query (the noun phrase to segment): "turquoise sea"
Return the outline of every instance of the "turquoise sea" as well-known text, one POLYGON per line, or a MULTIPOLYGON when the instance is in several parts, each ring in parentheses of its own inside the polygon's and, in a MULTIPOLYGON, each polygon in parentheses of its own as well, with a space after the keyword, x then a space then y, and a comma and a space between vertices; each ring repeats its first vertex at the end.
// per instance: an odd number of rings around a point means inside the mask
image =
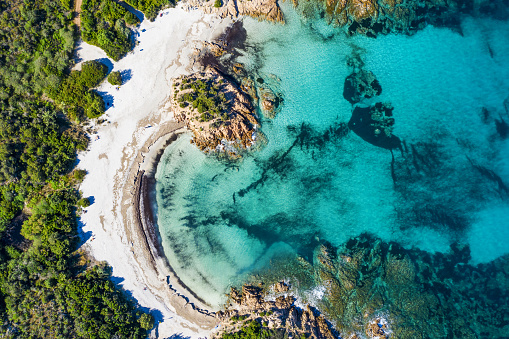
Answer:
MULTIPOLYGON (((241 162, 226 162, 200 152, 190 141, 191 135, 183 134, 165 150, 158 167, 156 177, 158 227, 166 256, 180 279, 214 309, 220 309, 231 286, 239 286, 246 281, 288 279, 302 301, 311 303, 348 331, 347 316, 351 317, 352 331, 364 321, 354 315, 368 309, 366 300, 353 311, 336 305, 341 299, 331 291, 336 284, 349 293, 347 303, 358 302, 368 282, 377 282, 369 293, 383 289, 384 301, 368 307, 372 314, 384 314, 395 328, 411 318, 413 328, 419 328, 420 317, 432 320, 440 313, 443 321, 448 316, 475 319, 464 325, 477 337, 498 337, 507 327, 509 320, 504 314, 499 322, 487 324, 490 313, 507 306, 507 289, 509 277, 509 127, 509 23, 488 18, 464 17, 460 31, 429 26, 411 36, 395 34, 374 38, 348 36, 319 19, 304 20, 287 4, 283 3, 286 25, 276 25, 245 18, 243 24, 248 37, 236 61, 244 63, 249 71, 283 97, 281 108, 274 120, 262 119, 261 130, 268 140, 265 146, 248 154, 241 162), (380 102, 393 104, 394 134, 402 141, 401 146, 391 150, 374 145, 347 128, 354 108, 343 96, 344 79, 353 72, 352 59, 361 69, 373 72, 382 88, 382 94, 356 104, 362 108, 380 102), (402 299, 428 305, 434 302, 411 299, 427 293, 437 300, 436 313, 420 315, 399 304, 402 299), (365 263, 354 275, 354 287, 346 287, 345 263, 351 263, 350 257, 365 263), (409 273, 407 279, 389 279, 391 266, 409 273), (334 265, 325 275, 323 255, 326 248, 334 265), (383 265, 371 270, 374 253, 381 252, 383 265), (475 298, 484 298, 476 304, 483 311, 473 311, 471 304, 475 298), (376 271, 382 275, 367 278, 376 271)), ((439 325, 429 337, 463 337, 454 326, 439 325)))

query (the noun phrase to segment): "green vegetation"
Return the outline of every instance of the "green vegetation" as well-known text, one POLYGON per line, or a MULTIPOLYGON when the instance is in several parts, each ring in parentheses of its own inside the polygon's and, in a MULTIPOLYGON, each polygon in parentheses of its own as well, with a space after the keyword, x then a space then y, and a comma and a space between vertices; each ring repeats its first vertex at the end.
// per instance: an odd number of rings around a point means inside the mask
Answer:
POLYGON ((12 0, 0 2, 0 58, 0 99, 6 99, 13 94, 28 95, 45 92, 51 88, 57 88, 65 74, 70 62, 74 45, 74 30, 71 19, 73 14, 61 5, 61 1, 45 0, 34 0, 30 1, 12 0))
POLYGON ((89 61, 82 64, 82 71, 72 71, 70 75, 62 83, 58 89, 51 94, 57 101, 69 106, 67 109, 68 116, 78 122, 84 119, 83 114, 84 112, 88 118, 96 118, 104 113, 104 104, 103 100, 96 92, 91 90, 94 86, 95 88, 105 78, 108 71, 107 66, 98 61, 89 61))
POLYGON ((76 251, 79 240, 77 222, 78 206, 84 207, 91 202, 81 196, 76 187, 87 174, 82 170, 73 170, 77 151, 86 149, 88 140, 79 127, 66 118, 81 110, 94 117, 105 109, 98 95, 90 90, 103 80, 108 69, 99 62, 85 63, 80 72, 69 72, 71 64, 70 59, 75 40, 70 1, 34 0, 0 1, 0 146, 0 338, 145 338, 147 329, 153 326, 153 316, 137 311, 134 303, 111 282, 109 268, 104 265, 91 265, 76 251))
POLYGON ((122 80, 121 73, 118 71, 113 71, 115 72, 111 72, 108 77, 108 81, 111 85, 118 86, 122 85, 122 80))
POLYGON ((281 339, 285 338, 285 333, 284 329, 279 330, 264 328, 262 326, 259 322, 253 320, 243 325, 243 326, 238 332, 232 333, 223 333, 220 339, 266 339, 270 338, 275 339, 281 339))
POLYGON ((177 100, 182 108, 190 105, 200 113, 199 120, 200 122, 204 122, 219 118, 223 121, 228 121, 228 115, 226 112, 228 105, 224 93, 220 92, 220 86, 214 83, 213 79, 207 80, 197 79, 192 77, 190 78, 184 78, 175 93, 191 89, 193 91, 187 91, 178 96, 177 100))
POLYGON ((235 322, 238 321, 242 321, 248 318, 250 316, 246 315, 242 315, 244 316, 235 316, 231 317, 231 320, 235 322))
POLYGON ((214 7, 218 8, 221 7, 221 0, 215 0, 214 7))
POLYGON ((148 20, 153 21, 157 17, 157 13, 162 9, 168 7, 174 7, 176 0, 172 1, 173 0, 124 0, 129 4, 135 8, 143 12, 148 20))
POLYGON ((120 60, 133 46, 131 37, 133 32, 127 26, 127 24, 131 25, 139 23, 137 18, 123 7, 113 0, 83 0, 81 18, 81 27, 83 40, 89 43, 97 46, 104 50, 108 56, 116 61, 120 60))
POLYGON ((85 149, 87 144, 86 138, 70 128, 63 130, 65 122, 58 118, 58 113, 51 104, 36 99, 28 100, 14 95, 7 101, 2 101, 0 116, 0 184, 0 218, 0 232, 5 226, 23 206, 25 200, 35 188, 44 184, 49 181, 54 180, 71 169, 76 157, 76 149, 85 149))

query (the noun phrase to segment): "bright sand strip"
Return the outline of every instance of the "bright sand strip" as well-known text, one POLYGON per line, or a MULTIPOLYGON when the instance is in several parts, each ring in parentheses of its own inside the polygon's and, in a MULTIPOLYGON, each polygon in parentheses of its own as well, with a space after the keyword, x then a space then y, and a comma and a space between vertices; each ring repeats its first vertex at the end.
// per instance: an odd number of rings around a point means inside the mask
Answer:
MULTIPOLYGON (((80 188, 85 197, 93 197, 93 203, 81 217, 81 228, 85 242, 83 246, 96 260, 109 262, 113 269, 113 280, 120 285, 139 302, 142 307, 152 311, 158 321, 162 321, 152 333, 152 337, 165 338, 175 334, 194 338, 207 336, 217 323, 216 318, 195 310, 193 304, 200 308, 206 307, 190 296, 176 281, 162 258, 153 257, 149 250, 144 236, 137 223, 133 206, 135 189, 134 180, 143 159, 153 157, 157 152, 153 150, 162 146, 160 138, 179 127, 172 120, 172 114, 169 110, 170 79, 191 70, 190 57, 196 47, 200 47, 200 41, 211 41, 230 23, 210 15, 205 15, 199 11, 186 12, 181 7, 164 11, 162 17, 158 16, 155 22, 144 21, 137 31, 139 43, 134 50, 117 63, 113 63, 113 70, 130 71, 131 78, 117 90, 106 82, 97 89, 110 105, 102 118, 109 122, 96 127, 99 133, 91 135, 89 150, 80 154, 78 168, 85 169, 89 172, 80 188), (185 294, 190 303, 183 298, 177 294, 185 294), (167 276, 173 289, 168 286, 167 276)), ((107 57, 100 49, 82 42, 77 51, 79 60, 83 61, 107 57)))

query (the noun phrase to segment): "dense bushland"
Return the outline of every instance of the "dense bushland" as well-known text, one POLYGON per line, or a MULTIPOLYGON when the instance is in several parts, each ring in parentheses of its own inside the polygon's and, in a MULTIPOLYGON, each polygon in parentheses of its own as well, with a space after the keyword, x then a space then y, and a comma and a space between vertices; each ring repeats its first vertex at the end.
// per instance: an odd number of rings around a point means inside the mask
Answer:
POLYGON ((97 46, 104 50, 109 57, 116 61, 120 60, 125 54, 131 50, 133 46, 132 37, 132 32, 128 25, 134 25, 139 23, 139 20, 130 12, 113 0, 83 0, 81 8, 81 35, 84 41, 97 46))
POLYGON ((70 1, 36 0, 0 0, 0 338, 146 338, 146 330, 153 326, 153 317, 136 310, 135 303, 111 283, 109 268, 102 264, 92 264, 76 250, 79 241, 77 223, 78 206, 86 206, 88 201, 79 195, 78 186, 86 173, 82 170, 73 170, 77 151, 86 149, 88 141, 81 129, 68 116, 78 119, 81 111, 91 117, 97 116, 105 109, 102 100, 92 89, 106 77, 107 68, 99 62, 84 63, 81 71, 70 72, 75 36, 70 1))
POLYGON ((154 21, 156 17, 158 12, 162 9, 168 7, 173 7, 177 0, 126 0, 126 2, 135 8, 143 12, 150 21, 154 21))
POLYGON ((105 78, 108 71, 107 66, 100 62, 94 61, 83 62, 81 71, 72 71, 68 77, 64 80, 58 90, 51 94, 59 102, 66 104, 66 110, 67 114, 70 118, 79 122, 84 119, 83 113, 89 118, 95 118, 103 114, 105 107, 103 99, 97 93, 91 89, 97 86, 105 78))

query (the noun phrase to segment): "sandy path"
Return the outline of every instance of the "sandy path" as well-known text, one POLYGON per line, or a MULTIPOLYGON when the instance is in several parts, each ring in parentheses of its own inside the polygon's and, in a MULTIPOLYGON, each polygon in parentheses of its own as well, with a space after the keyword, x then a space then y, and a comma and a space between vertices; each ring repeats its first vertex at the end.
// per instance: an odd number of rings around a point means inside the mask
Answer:
MULTIPOLYGON (((113 64, 113 70, 122 71, 126 82, 118 90, 105 82, 97 89, 109 107, 102 118, 108 121, 97 127, 97 134, 90 135, 91 141, 88 151, 80 154, 78 167, 88 170, 88 174, 80 188, 85 196, 93 197, 93 203, 80 218, 82 235, 85 242, 82 246, 98 260, 106 260, 113 267, 113 280, 125 289, 145 308, 153 313, 160 322, 151 336, 165 338, 175 334, 193 338, 208 336, 216 323, 216 319, 195 309, 177 294, 186 292, 179 288, 161 261, 153 260, 142 240, 143 235, 133 222, 134 179, 139 168, 139 162, 156 147, 159 138, 175 127, 169 107, 170 79, 188 71, 189 57, 202 40, 211 40, 229 23, 197 11, 186 12, 180 8, 164 10, 164 15, 153 22, 144 21, 135 34, 139 43, 134 50, 121 60, 113 64), (169 282, 175 290, 169 289, 169 282)), ((82 42, 77 51, 78 58, 83 61, 93 59, 102 54, 100 50, 82 42)), ((188 299, 200 306, 199 301, 188 299)))
POLYGON ((80 16, 81 14, 81 10, 82 0, 76 0, 74 1, 75 5, 74 10, 76 14, 75 15, 74 22, 78 27, 78 29, 81 25, 81 20, 80 16))

